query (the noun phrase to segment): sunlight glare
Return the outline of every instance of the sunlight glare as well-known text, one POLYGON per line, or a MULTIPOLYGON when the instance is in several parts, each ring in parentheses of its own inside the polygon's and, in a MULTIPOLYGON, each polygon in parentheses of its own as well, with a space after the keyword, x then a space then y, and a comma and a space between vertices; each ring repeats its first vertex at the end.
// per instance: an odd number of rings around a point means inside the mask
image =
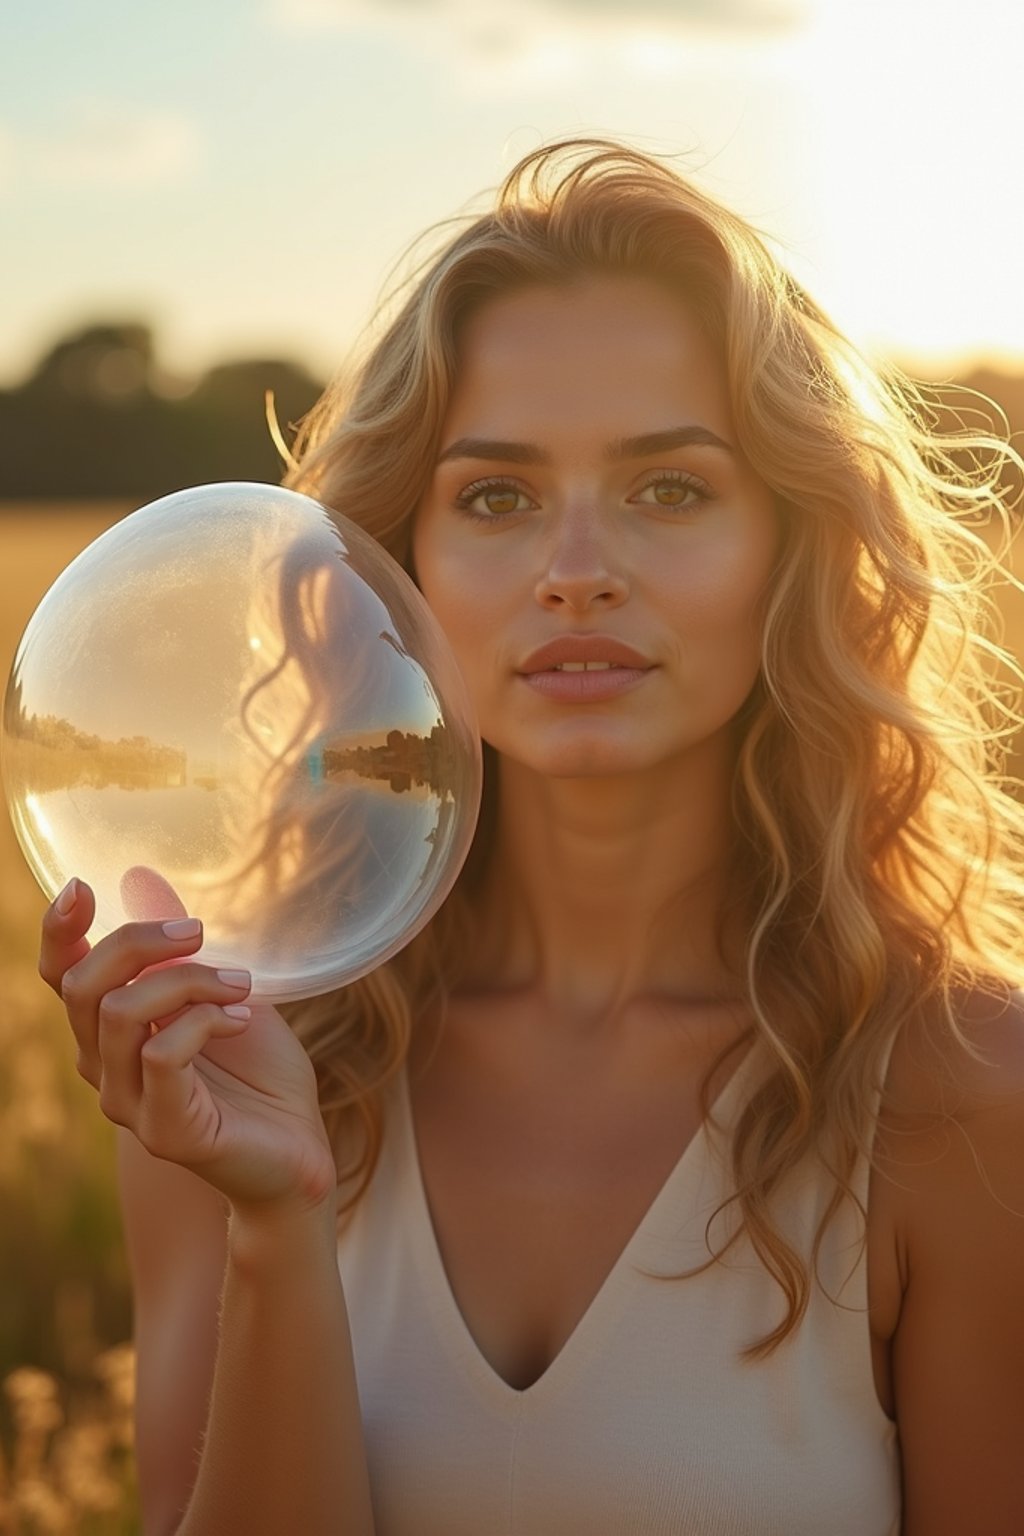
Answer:
POLYGON ((42 808, 37 795, 33 793, 28 793, 25 798, 25 805, 31 817, 34 827, 44 841, 52 847, 54 846, 54 835, 52 826, 42 808))
POLYGON ((1024 285, 1010 253, 1018 248, 1024 228, 1007 172, 1022 141, 1017 73, 1024 44, 1024 11, 993 0, 977 0, 966 26, 963 7, 952 0, 933 0, 928 6, 896 5, 872 13, 872 25, 856 0, 823 0, 808 37, 807 66, 815 131, 820 134, 819 170, 830 289, 825 304, 863 345, 947 358, 1001 354, 1024 345, 1024 285))

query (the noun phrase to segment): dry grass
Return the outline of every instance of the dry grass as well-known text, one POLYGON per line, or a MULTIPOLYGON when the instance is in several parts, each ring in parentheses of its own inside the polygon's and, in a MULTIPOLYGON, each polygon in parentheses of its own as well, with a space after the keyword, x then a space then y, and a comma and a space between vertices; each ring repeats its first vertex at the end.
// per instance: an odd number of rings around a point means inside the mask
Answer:
MULTIPOLYGON (((0 1295, 0 1536, 132 1536, 139 1529, 131 1447, 133 1370, 127 1276, 120 1239, 113 1179, 113 1131, 97 1112, 94 1093, 77 1076, 63 1010, 36 974, 37 933, 44 900, 24 863, 5 815, 0 818, 0 1230, 0 1295)), ((108 506, 66 510, 0 508, 0 680, 6 683, 18 638, 42 594, 64 566, 123 510, 108 506)))
POLYGON ((102 1352, 92 1364, 97 1390, 69 1411, 66 1390, 53 1374, 27 1365, 9 1372, 2 1385, 13 1426, 9 1455, 0 1445, 0 1533, 4 1536, 128 1536, 137 1529, 137 1504, 132 1455, 133 1431, 134 1358, 130 1345, 119 1345, 102 1352))

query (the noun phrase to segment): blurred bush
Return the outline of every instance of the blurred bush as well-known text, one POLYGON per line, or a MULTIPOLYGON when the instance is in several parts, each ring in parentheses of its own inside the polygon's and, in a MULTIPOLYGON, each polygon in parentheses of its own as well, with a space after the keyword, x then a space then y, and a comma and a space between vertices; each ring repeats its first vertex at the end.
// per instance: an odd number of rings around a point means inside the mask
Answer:
POLYGON ((138 504, 191 484, 240 479, 279 483, 283 467, 266 423, 265 394, 273 392, 276 415, 285 434, 313 406, 324 385, 298 363, 279 359, 257 359, 222 363, 193 384, 172 378, 160 367, 151 328, 133 321, 90 325, 56 342, 21 386, 0 392, 0 499, 62 501, 80 498, 126 498, 138 504))

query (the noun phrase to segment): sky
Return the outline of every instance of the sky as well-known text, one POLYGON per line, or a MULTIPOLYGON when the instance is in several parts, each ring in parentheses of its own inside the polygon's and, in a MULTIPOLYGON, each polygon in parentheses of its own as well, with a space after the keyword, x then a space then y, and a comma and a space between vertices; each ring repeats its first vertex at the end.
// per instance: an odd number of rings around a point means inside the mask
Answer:
POLYGON ((327 375, 345 358, 407 246, 437 220, 486 206, 487 195, 521 155, 556 137, 596 134, 676 157, 679 168, 755 224, 794 273, 860 345, 936 373, 984 360, 1024 369, 1023 211, 1024 129, 1018 73, 1024 50, 1024 6, 1009 0, 529 0, 57 0, 0 9, 0 386, 18 383, 45 347, 71 328, 91 321, 139 319, 154 324, 161 360, 185 377, 216 361, 260 355, 291 357, 327 375))

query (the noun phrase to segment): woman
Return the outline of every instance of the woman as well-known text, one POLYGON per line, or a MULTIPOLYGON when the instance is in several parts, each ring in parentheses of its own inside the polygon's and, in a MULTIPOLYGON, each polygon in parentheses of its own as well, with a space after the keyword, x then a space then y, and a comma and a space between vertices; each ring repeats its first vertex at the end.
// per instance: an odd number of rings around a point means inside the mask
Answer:
POLYGON ((1003 706, 987 669, 981 585, 993 562, 963 520, 996 511, 1004 448, 929 431, 923 398, 876 377, 744 225, 655 160, 600 140, 541 149, 512 172, 496 205, 426 262, 353 380, 329 393, 305 426, 290 483, 362 522, 411 570, 446 631, 469 683, 486 745, 485 807, 476 844, 455 891, 431 926, 395 960, 340 993, 278 1013, 245 1005, 248 978, 184 962, 201 944, 197 921, 130 924, 88 950, 91 891, 74 881, 45 916, 41 972, 64 996, 85 1076, 118 1126, 125 1223, 136 1285, 139 1473, 147 1533, 712 1533, 1007 1536, 1024 1521, 1024 1158, 1024 1007, 1020 998, 1022 813, 994 782, 1003 706))

